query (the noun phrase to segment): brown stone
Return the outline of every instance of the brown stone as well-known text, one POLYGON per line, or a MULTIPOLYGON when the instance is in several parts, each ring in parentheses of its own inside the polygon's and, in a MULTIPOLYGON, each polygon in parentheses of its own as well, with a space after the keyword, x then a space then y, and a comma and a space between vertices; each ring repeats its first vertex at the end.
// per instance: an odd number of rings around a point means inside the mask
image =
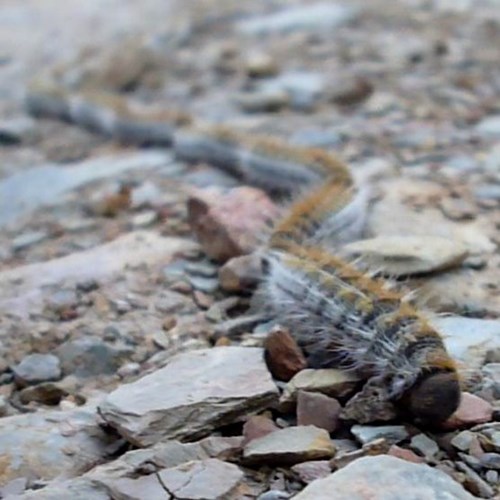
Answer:
POLYGON ((285 328, 277 327, 272 330, 267 337, 264 344, 265 350, 265 356, 268 367, 272 374, 276 379, 288 382, 295 374, 307 367, 306 360, 301 350, 292 336, 285 328))
POLYGON ((260 438, 280 429, 276 425, 271 419, 264 416, 259 415, 255 415, 248 418, 243 427, 244 445, 255 439, 260 438))
POLYGON ((258 189, 249 187, 237 187, 224 192, 219 189, 210 188, 193 191, 188 201, 188 220, 190 225, 208 256, 218 261, 224 262, 234 257, 250 253, 258 247, 261 236, 265 231, 269 224, 279 214, 276 206, 264 192, 258 189))
POLYGON ((334 432, 338 425, 341 406, 337 400, 323 394, 304 391, 299 391, 297 398, 297 421, 298 425, 313 425, 326 430, 330 433, 334 432))

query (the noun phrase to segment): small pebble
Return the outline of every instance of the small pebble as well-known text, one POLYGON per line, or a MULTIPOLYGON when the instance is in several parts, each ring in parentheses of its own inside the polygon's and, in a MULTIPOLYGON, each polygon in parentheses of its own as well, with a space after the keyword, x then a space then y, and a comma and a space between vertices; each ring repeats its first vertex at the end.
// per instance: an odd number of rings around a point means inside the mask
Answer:
POLYGON ((310 461, 297 464, 291 467, 291 470, 297 474, 304 483, 308 484, 313 481, 327 476, 332 473, 330 462, 325 460, 318 460, 316 461, 310 461))
POLYGON ((264 344, 266 362, 271 373, 276 379, 287 382, 297 373, 307 367, 307 362, 301 350, 294 339, 287 330, 280 327, 275 327, 268 335, 264 344))
POLYGON ((366 444, 376 439, 383 438, 391 444, 395 444, 408 438, 409 436, 408 432, 404 426, 400 425, 377 426, 359 425, 355 425, 351 428, 351 432, 361 444, 366 444))
POLYGON ((12 368, 16 384, 20 387, 36 384, 42 382, 58 380, 60 379, 62 374, 59 358, 51 354, 40 354, 36 353, 27 356, 17 365, 12 368))
POLYGON ((419 434, 411 438, 410 444, 411 448, 419 452, 427 459, 432 459, 439 451, 439 447, 436 442, 424 434, 419 434))
POLYGON ((326 430, 332 434, 337 428, 339 421, 341 406, 337 400, 323 394, 303 391, 299 391, 297 397, 297 421, 298 425, 312 425, 326 430))
POLYGON ((493 408, 491 404, 479 397, 469 393, 463 393, 460 405, 456 411, 447 421, 442 424, 442 427, 446 429, 457 429, 478 424, 485 423, 491 421, 493 413, 493 408))

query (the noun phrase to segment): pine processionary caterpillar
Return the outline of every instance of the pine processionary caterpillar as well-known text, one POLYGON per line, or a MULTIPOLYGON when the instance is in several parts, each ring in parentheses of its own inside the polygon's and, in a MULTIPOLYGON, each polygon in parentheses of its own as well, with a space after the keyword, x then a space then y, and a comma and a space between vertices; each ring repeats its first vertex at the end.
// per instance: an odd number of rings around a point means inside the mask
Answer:
POLYGON ((441 338, 420 313, 405 301, 404 295, 391 290, 383 280, 369 277, 331 252, 339 242, 355 239, 362 229, 366 204, 366 192, 354 185, 349 169, 334 156, 320 149, 293 147, 277 140, 240 133, 219 125, 191 125, 195 121, 184 112, 149 110, 135 106, 114 95, 102 95, 95 92, 69 93, 52 82, 31 85, 27 94, 26 105, 31 114, 67 120, 128 143, 172 146, 177 156, 183 160, 209 162, 269 191, 294 195, 296 199, 283 219, 277 223, 265 248, 269 270, 264 286, 267 299, 280 323, 287 325, 314 367, 343 366, 357 370, 369 378, 380 380, 384 384, 391 399, 417 419, 434 422, 444 420, 454 412, 460 402, 460 390, 456 368, 446 351, 441 338))

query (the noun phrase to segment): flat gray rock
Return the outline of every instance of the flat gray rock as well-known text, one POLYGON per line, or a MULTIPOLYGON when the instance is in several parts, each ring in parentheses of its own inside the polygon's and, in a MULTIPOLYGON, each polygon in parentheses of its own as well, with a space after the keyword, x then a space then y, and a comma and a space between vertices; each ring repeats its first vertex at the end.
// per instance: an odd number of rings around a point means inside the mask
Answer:
POLYGON ((400 276, 434 272, 458 266, 464 261, 468 254, 467 248, 460 241, 434 236, 385 236, 351 243, 343 247, 343 251, 353 258, 361 257, 363 263, 374 269, 379 269, 383 272, 392 276, 400 276))
POLYGON ((227 500, 232 499, 236 500, 238 497, 234 495, 235 490, 245 475, 236 465, 224 462, 217 459, 208 459, 201 461, 192 461, 174 468, 159 471, 158 478, 161 483, 166 490, 172 493, 175 498, 187 498, 195 500, 227 500))
POLYGON ((172 358, 165 367, 130 384, 123 385, 109 395, 100 406, 100 413, 105 420, 129 441, 138 446, 148 446, 161 440, 175 438, 195 438, 209 433, 212 429, 231 422, 239 416, 266 408, 277 400, 277 390, 264 362, 262 348, 220 347, 179 354, 172 358))
POLYGON ((464 490, 461 486, 445 473, 424 464, 415 464, 391 456, 381 455, 382 456, 360 458, 347 466, 325 478, 314 481, 295 497, 294 500, 399 500, 403 499, 420 500, 472 500, 476 498, 464 490))
POLYGON ((250 441, 244 449, 243 457, 246 462, 256 464, 293 464, 306 461, 331 458, 335 452, 335 448, 330 438, 329 433, 325 430, 311 425, 309 426, 295 426, 279 430, 257 439, 250 441))
POLYGON ((29 478, 33 477, 49 480, 59 476, 70 477, 83 473, 95 464, 104 459, 111 438, 104 433, 97 424, 94 406, 65 412, 58 411, 44 412, 12 416, 0 419, 0 447, 3 466, 0 475, 0 487, 14 479, 24 476, 29 478))

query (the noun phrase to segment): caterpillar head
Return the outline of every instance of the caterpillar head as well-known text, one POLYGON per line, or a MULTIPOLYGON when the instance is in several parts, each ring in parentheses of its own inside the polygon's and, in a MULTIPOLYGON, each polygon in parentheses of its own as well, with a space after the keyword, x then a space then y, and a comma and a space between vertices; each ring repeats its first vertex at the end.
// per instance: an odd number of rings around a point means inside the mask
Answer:
POLYGON ((407 391, 401 400, 406 410, 418 421, 424 424, 432 424, 442 422, 452 415, 459 406, 461 392, 459 382, 456 371, 430 371, 423 373, 407 391))

